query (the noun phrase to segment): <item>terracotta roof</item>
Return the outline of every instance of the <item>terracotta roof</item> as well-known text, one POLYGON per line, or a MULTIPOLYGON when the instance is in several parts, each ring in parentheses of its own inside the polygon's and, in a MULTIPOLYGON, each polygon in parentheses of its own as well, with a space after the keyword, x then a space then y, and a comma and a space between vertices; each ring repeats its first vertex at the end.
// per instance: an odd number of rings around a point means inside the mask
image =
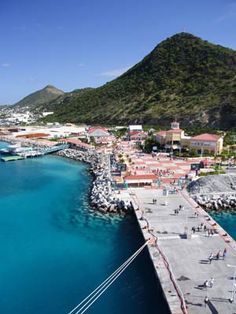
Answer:
POLYGON ((88 144, 81 141, 77 139, 65 139, 65 142, 80 146, 80 147, 91 148, 91 145, 88 144))
POLYGON ((15 137, 20 138, 36 138, 47 137, 50 135, 46 133, 29 133, 27 134, 18 135, 15 137))
POLYGON ((220 135, 212 134, 211 134, 206 133, 202 134, 195 136, 191 138, 191 142, 192 140, 205 141, 210 141, 214 142, 219 141, 217 140, 221 137, 220 135))
POLYGON ((144 175, 132 175, 125 177, 125 180, 143 180, 147 179, 152 180, 156 180, 157 178, 157 176, 153 174, 146 174, 144 175))
POLYGON ((160 131, 156 133, 156 135, 165 136, 166 135, 166 131, 162 130, 164 131, 160 131))
POLYGON ((107 129, 100 127, 91 127, 93 128, 89 128, 88 132, 89 134, 94 132, 98 130, 101 131, 108 133, 107 129))

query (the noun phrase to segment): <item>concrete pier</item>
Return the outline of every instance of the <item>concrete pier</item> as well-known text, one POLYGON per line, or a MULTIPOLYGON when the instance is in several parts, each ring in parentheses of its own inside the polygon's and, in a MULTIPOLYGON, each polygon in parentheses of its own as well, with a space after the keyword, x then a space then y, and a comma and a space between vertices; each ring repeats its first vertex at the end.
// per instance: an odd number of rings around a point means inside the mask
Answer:
POLYGON ((145 238, 153 237, 156 242, 149 246, 149 251, 159 278, 171 312, 177 314, 181 313, 200 314, 212 313, 231 314, 236 313, 236 294, 234 297, 234 302, 229 302, 232 297, 233 287, 234 268, 227 265, 236 265, 236 248, 235 241, 201 208, 190 198, 186 192, 181 192, 177 194, 167 196, 163 196, 161 190, 140 188, 136 188, 120 193, 123 199, 131 198, 137 205, 139 209, 135 211, 136 215, 145 238), (220 260, 214 259, 210 263, 208 258, 212 252, 215 256, 220 249, 221 251, 220 260), (203 283, 210 280, 214 278, 212 287, 205 287, 203 283), (227 251, 225 259, 221 256, 225 247, 227 251), (178 214, 174 211, 179 208, 179 204, 183 207, 178 214), (199 232, 197 228, 202 225, 207 227, 200 229, 199 232), (157 203, 153 204, 153 199, 157 199, 157 203), (193 227, 195 227, 195 233, 191 232, 193 227), (206 230, 212 230, 212 235, 207 235, 211 233, 206 230))

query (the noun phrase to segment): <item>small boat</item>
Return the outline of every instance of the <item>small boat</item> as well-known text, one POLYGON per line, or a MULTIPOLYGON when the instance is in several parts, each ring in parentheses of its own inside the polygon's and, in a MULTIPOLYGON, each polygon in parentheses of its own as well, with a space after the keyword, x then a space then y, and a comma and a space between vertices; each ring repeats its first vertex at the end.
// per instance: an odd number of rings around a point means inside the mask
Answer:
POLYGON ((10 154, 9 149, 5 148, 1 148, 3 149, 0 149, 0 155, 9 155, 10 154))

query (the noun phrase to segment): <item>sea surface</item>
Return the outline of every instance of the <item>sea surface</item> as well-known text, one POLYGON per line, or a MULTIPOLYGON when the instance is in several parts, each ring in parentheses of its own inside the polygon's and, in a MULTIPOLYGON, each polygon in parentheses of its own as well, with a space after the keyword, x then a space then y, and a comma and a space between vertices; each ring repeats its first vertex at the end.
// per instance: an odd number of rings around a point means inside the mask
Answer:
POLYGON ((226 212, 218 213, 213 212, 211 215, 215 220, 217 222, 236 240, 236 213, 230 213, 226 212))
MULTIPOLYGON (((93 211, 88 204, 88 193, 91 182, 91 178, 86 165, 58 157, 49 156, 38 158, 5 163, 0 161, 0 291, 0 313, 9 314, 66 314, 95 288, 136 250, 142 245, 143 240, 136 221, 134 217, 116 218, 106 217, 93 211)), ((169 313, 160 288, 156 280, 152 264, 146 249, 126 271, 87 312, 93 314, 118 314, 122 313, 149 314, 164 314, 169 313)), ((6 143, 0 143, 0 147, 5 147, 6 143)))

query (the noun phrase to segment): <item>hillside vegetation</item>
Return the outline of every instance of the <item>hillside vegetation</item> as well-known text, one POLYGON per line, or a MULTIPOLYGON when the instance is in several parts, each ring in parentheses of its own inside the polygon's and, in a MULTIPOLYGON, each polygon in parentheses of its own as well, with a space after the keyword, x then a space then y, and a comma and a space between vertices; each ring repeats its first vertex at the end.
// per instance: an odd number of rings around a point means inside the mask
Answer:
POLYGON ((180 33, 160 43, 150 54, 120 77, 98 88, 79 91, 64 95, 47 105, 47 109, 52 110, 56 113, 47 119, 59 121, 112 124, 135 123, 158 124, 165 127, 174 118, 178 119, 184 127, 197 125, 202 127, 206 126, 214 128, 229 129, 236 128, 236 51, 209 43, 188 33, 180 33))
POLYGON ((40 110, 42 105, 46 107, 49 102, 56 99, 57 98, 62 95, 64 95, 64 92, 51 85, 47 85, 46 87, 29 95, 25 97, 14 105, 13 106, 14 108, 19 109, 27 109, 28 107, 31 109, 40 110))

